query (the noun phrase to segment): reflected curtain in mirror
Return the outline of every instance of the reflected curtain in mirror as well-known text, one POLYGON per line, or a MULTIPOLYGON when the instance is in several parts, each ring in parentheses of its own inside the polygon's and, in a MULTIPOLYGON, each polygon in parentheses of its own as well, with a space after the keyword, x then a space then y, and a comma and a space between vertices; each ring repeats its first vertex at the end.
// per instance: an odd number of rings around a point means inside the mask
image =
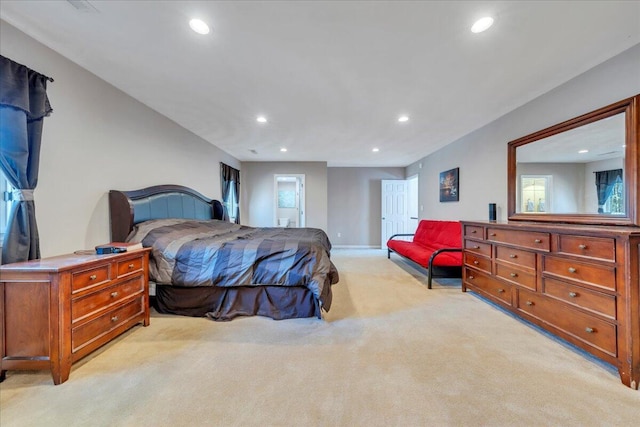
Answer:
POLYGON ((222 200, 228 214, 225 218, 240 225, 239 207, 240 177, 240 171, 232 167, 221 162, 220 164, 221 180, 222 200))
POLYGON ((8 181, 15 189, 11 198, 11 207, 4 236, 2 252, 2 263, 4 264, 40 258, 39 237, 35 214, 35 206, 33 192, 37 184, 40 159, 40 150, 44 116, 48 116, 52 111, 46 92, 47 82, 52 79, 0 55, 0 167, 8 181))
POLYGON ((614 170, 599 171, 595 172, 598 203, 598 213, 620 213, 624 212, 622 198, 618 197, 613 206, 608 209, 603 208, 614 191, 616 184, 621 185, 623 181, 623 169, 616 169, 614 170))

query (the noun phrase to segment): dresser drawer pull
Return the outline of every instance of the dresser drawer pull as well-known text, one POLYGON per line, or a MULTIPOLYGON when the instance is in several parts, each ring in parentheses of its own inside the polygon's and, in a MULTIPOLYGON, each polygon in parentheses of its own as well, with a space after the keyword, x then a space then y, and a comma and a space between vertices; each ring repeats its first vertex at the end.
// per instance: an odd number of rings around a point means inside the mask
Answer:
POLYGON ((595 329, 590 327, 586 327, 585 330, 585 332, 590 333, 594 333, 595 331, 595 329))
POLYGON ((498 291, 496 292, 500 293, 504 293, 505 291, 505 289, 500 288, 496 290, 498 291))
POLYGON ((472 230, 471 232, 472 234, 476 234, 477 232, 477 230, 472 230))
POLYGON ((515 254, 510 254, 509 257, 513 259, 517 258, 517 255, 515 254))
POLYGON ((475 260, 473 262, 474 265, 479 265, 479 261, 475 260))
POLYGON ((134 264, 132 263, 128 265, 129 270, 130 269, 133 269, 134 268, 134 264))
POLYGON ((577 247, 582 250, 583 250, 587 249, 587 245, 583 244, 581 244, 577 247))
POLYGON ((526 301, 526 305, 528 306, 532 306, 535 304, 531 301, 526 301))
POLYGON ((491 233, 489 234, 491 237, 495 237, 496 235, 496 233, 491 233))
POLYGON ((111 316, 111 321, 113 322, 117 322, 118 320, 118 316, 113 316, 112 318, 111 316))
POLYGON ((475 277, 471 275, 469 276, 468 277, 469 280, 473 280, 475 277))
POLYGON ((577 270, 575 269, 577 268, 569 267, 568 270, 571 273, 576 273, 577 270))
POLYGON ((569 292, 569 297, 573 298, 577 297, 578 294, 575 292, 569 292))
POLYGON ((534 243, 542 243, 542 240, 540 239, 536 239, 535 238, 534 243))
POLYGON ((97 275, 90 275, 89 278, 91 280, 95 280, 97 277, 97 275))
POLYGON ((112 298, 114 298, 118 296, 120 294, 116 291, 115 291, 110 294, 112 298))
POLYGON ((518 275, 517 273, 516 273, 510 273, 510 276, 514 278, 519 276, 518 275))
POLYGON ((475 246, 474 244, 473 249, 480 249, 480 246, 476 245, 475 246))

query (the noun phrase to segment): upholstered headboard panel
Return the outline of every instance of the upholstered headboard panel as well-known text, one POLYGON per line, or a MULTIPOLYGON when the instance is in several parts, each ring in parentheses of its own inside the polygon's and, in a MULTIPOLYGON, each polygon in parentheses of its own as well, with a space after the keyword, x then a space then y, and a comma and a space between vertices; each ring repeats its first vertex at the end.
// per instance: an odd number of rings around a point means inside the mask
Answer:
POLYGON ((132 191, 126 191, 110 190, 109 196, 111 235, 111 241, 124 241, 135 224, 148 220, 170 218, 201 219, 228 219, 222 204, 217 200, 209 199, 191 188, 175 185, 160 185, 132 191))

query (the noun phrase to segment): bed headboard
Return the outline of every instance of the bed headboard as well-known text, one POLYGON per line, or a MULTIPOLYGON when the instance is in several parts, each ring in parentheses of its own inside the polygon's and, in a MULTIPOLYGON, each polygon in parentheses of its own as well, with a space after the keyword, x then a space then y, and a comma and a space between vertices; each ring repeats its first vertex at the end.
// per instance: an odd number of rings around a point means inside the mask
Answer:
POLYGON ((227 219, 227 215, 221 202, 207 198, 195 190, 179 185, 159 185, 138 190, 128 191, 109 190, 110 223, 111 231, 111 241, 118 242, 124 241, 131 231, 135 224, 152 219, 177 218, 196 219, 227 219))

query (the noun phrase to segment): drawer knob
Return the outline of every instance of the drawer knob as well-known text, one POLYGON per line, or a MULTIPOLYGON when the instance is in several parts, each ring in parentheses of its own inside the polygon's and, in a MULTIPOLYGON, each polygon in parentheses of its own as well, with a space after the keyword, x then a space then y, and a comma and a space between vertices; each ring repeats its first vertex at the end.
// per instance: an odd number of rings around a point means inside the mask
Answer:
POLYGON ((118 316, 113 316, 112 318, 111 316, 111 321, 114 322, 118 321, 118 316))
POLYGON ((594 333, 595 331, 595 329, 590 327, 586 327, 585 330, 585 332, 590 333, 594 333))
POLYGON ((469 281, 470 280, 473 280, 475 278, 473 277, 475 276, 472 275, 468 276, 469 281))
POLYGON ((129 270, 130 269, 133 269, 134 268, 134 264, 132 263, 128 265, 129 270))
POLYGON ((514 259, 517 258, 517 255, 513 254, 510 254, 509 257, 514 259))
POLYGON ((472 230, 471 232, 472 234, 476 234, 477 232, 477 230, 472 230))
POLYGON ((112 298, 114 298, 118 296, 120 294, 116 291, 115 291, 110 294, 112 298))
POLYGON ((475 260, 473 262, 474 265, 479 265, 479 261, 475 260))
POLYGON ((90 275, 89 278, 91 280, 95 280, 97 277, 97 275, 90 275))
POLYGON ((579 247, 579 249, 583 250, 587 249, 587 245, 583 244, 581 244, 577 247, 579 247))
POLYGON ((540 239, 536 239, 535 238, 534 243, 542 243, 542 240, 540 239))
POLYGON ((475 245, 474 244, 473 249, 479 249, 481 248, 477 245, 475 245))
POLYGON ((510 273, 510 276, 514 278, 519 276, 518 275, 517 273, 516 273, 510 273))
POLYGON ((504 293, 505 291, 504 289, 500 288, 496 290, 498 291, 496 292, 500 293, 504 293))
POLYGON ((490 233, 489 235, 493 237, 497 236, 496 235, 496 233, 490 233))
POLYGON ((577 297, 577 293, 575 292, 569 292, 569 297, 573 298, 577 297))
POLYGON ((571 273, 576 273, 577 270, 575 269, 577 268, 569 267, 568 270, 571 273))
POLYGON ((526 305, 528 306, 532 306, 535 304, 531 301, 526 301, 526 305))

